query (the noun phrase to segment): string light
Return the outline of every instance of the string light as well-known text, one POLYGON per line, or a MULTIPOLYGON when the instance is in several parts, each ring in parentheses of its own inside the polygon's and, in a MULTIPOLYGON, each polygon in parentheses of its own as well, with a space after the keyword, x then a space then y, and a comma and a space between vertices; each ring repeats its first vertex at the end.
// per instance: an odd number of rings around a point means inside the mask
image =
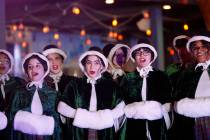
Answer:
POLYGON ((143 17, 147 19, 150 18, 150 15, 148 10, 144 10, 143 13, 143 17))
POLYGON ((118 36, 118 40, 120 40, 120 41, 124 39, 122 38, 124 38, 122 34, 119 34, 118 36))
POLYGON ((80 36, 85 36, 86 34, 86 32, 83 28, 80 32, 80 36))
POLYGON ((44 33, 48 33, 50 30, 49 26, 47 25, 45 25, 42 29, 43 34, 44 33))
POLYGON ((85 42, 85 44, 90 46, 92 43, 90 39, 88 38, 85 42))
POLYGON ((80 13, 80 9, 79 8, 74 6, 72 9, 72 13, 76 15, 79 15, 80 13))
POLYGON ((108 34, 109 39, 110 38, 113 38, 113 32, 111 30, 108 34))
POLYGON ((59 41, 58 40, 57 45, 60 49, 62 45, 62 43, 63 42, 59 41))
POLYGON ((183 28, 185 31, 189 30, 189 28, 188 24, 185 23, 183 26, 183 28))
POLYGON ((23 38, 23 34, 20 30, 17 35, 19 39, 20 37, 20 39, 23 38))
POLYGON ((21 44, 22 47, 25 48, 26 48, 28 43, 25 41, 24 40, 21 44))
POLYGON ((54 33, 54 39, 57 40, 60 38, 59 34, 58 33, 54 33))
POLYGON ((17 31, 17 25, 13 24, 15 25, 12 25, 12 29, 13 31, 17 31))
POLYGON ((18 27, 19 30, 23 30, 24 28, 24 27, 23 23, 20 23, 18 27))
POLYGON ((162 9, 163 8, 165 10, 170 10, 171 8, 171 6, 169 5, 163 5, 162 9))
POLYGON ((152 32, 151 29, 147 29, 146 31, 146 35, 149 36, 151 36, 152 32))
POLYGON ((175 55, 175 52, 173 48, 172 47, 168 47, 168 49, 167 49, 170 55, 173 56, 175 55))
POLYGON ((116 18, 112 20, 112 26, 115 27, 118 25, 118 22, 116 18))
POLYGON ((113 33, 113 38, 117 38, 118 37, 118 33, 116 32, 113 33))
POLYGON ((105 3, 108 4, 113 4, 114 2, 114 0, 105 0, 105 3))

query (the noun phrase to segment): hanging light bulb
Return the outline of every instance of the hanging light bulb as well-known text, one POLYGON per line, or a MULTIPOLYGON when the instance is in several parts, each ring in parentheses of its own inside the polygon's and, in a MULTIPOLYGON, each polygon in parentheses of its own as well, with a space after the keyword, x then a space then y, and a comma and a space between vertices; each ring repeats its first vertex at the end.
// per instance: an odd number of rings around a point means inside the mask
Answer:
POLYGON ((113 38, 113 32, 111 30, 108 34, 109 39, 110 38, 113 38))
POLYGON ((17 31, 17 25, 15 23, 13 26, 12 24, 12 29, 13 31, 17 31))
POLYGON ((57 40, 60 38, 59 34, 58 33, 54 33, 54 39, 57 40))
POLYGON ((165 10, 170 10, 171 9, 171 5, 163 5, 163 7, 161 7, 165 10))
POLYGON ((146 19, 150 18, 150 15, 148 10, 144 10, 143 13, 142 13, 144 18, 146 19))
POLYGON ((44 33, 48 33, 50 30, 49 26, 47 25, 45 25, 42 29, 43 34, 44 33))
POLYGON ((124 38, 122 34, 119 34, 117 38, 119 39, 117 40, 121 40, 120 41, 124 39, 122 38, 124 38))
POLYGON ((26 41, 23 41, 21 44, 22 48, 26 48, 28 44, 26 41))
POLYGON ((80 36, 85 36, 86 34, 86 32, 83 28, 80 32, 80 36))
POLYGON ((185 31, 189 30, 189 28, 188 24, 185 23, 183 26, 183 28, 185 31))
POLYGON ((116 18, 115 17, 112 21, 112 26, 115 27, 118 25, 118 22, 116 18))
POLYGON ((76 15, 79 15, 80 13, 80 9, 78 7, 74 6, 72 9, 72 13, 76 15))
POLYGON ((24 27, 23 23, 20 23, 18 27, 19 30, 23 30, 24 28, 24 27))
POLYGON ((146 35, 149 36, 151 36, 152 32, 151 29, 147 29, 146 31, 146 35))
POLYGON ((90 46, 92 43, 90 39, 88 38, 85 43, 85 44, 90 46))
POLYGON ((18 38, 21 38, 19 39, 23 38, 23 32, 19 31, 17 34, 18 38))
POLYGON ((63 42, 59 41, 58 40, 57 45, 60 49, 62 45, 62 43, 63 42))
POLYGON ((116 32, 113 33, 113 38, 117 38, 118 37, 118 33, 116 32))
POLYGON ((105 0, 105 3, 108 4, 113 4, 114 2, 114 0, 105 0))

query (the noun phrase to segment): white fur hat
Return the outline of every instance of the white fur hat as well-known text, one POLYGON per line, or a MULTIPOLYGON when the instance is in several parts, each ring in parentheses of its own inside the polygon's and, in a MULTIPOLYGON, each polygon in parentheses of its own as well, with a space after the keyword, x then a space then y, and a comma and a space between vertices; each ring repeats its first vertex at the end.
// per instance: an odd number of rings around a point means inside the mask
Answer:
POLYGON ((102 69, 102 73, 106 71, 108 67, 108 62, 105 56, 101 53, 100 48, 94 49, 97 47, 93 47, 91 48, 87 51, 82 54, 79 58, 79 64, 80 68, 84 73, 85 71, 85 69, 83 64, 82 63, 83 60, 86 56, 91 55, 95 55, 102 59, 103 62, 105 66, 103 70, 102 69))
POLYGON ((10 65, 11 63, 10 68, 7 73, 10 73, 12 71, 14 64, 14 58, 11 53, 6 50, 0 49, 0 53, 4 53, 5 54, 9 57, 10 61, 10 65))
POLYGON ((140 48, 147 48, 151 50, 153 52, 154 56, 153 61, 152 59, 150 64, 154 62, 156 60, 157 56, 157 52, 154 47, 148 44, 144 43, 139 43, 141 44, 134 45, 131 49, 130 53, 130 57, 133 62, 135 62, 135 58, 132 57, 132 55, 135 51, 136 50, 140 48))
POLYGON ((206 36, 194 36, 188 40, 186 47, 188 52, 191 52, 190 49, 191 46, 190 46, 192 42, 199 41, 199 40, 203 40, 209 42, 210 42, 210 38, 206 36))

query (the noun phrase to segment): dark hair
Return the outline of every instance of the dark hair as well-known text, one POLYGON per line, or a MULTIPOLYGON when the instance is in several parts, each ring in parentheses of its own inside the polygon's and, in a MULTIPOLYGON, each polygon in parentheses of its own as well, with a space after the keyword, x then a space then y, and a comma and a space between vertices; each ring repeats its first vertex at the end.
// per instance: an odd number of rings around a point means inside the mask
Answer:
MULTIPOLYGON (((52 48, 59 49, 58 46, 57 46, 53 44, 48 44, 50 45, 45 46, 43 50, 44 51, 48 49, 54 49, 52 48)), ((61 55, 57 53, 55 54, 58 54, 62 59, 62 61, 64 61, 64 57, 61 55)))
MULTIPOLYGON (((83 66, 85 66, 87 57, 91 55, 88 55, 84 57, 81 62, 83 66)), ((98 57, 104 67, 105 67, 105 65, 102 59, 103 58, 101 58, 98 56, 93 54, 93 55, 98 57)))
POLYGON ((138 50, 139 52, 140 50, 141 49, 146 49, 150 54, 151 52, 151 57, 153 61, 154 57, 154 52, 150 49, 146 47, 143 47, 139 48, 134 51, 133 50, 132 56, 135 60, 135 56, 138 50))
POLYGON ((103 53, 105 57, 109 57, 108 56, 111 50, 115 45, 116 44, 113 44, 109 43, 111 44, 106 44, 103 49, 103 53))
POLYGON ((9 60, 9 64, 11 68, 11 61, 8 55, 9 54, 3 53, 5 52, 0 52, 0 54, 4 54, 7 58, 9 60))
POLYGON ((33 55, 27 59, 23 65, 25 71, 27 74, 28 65, 30 60, 33 59, 37 59, 43 66, 45 72, 46 72, 48 68, 47 63, 47 62, 42 59, 37 55, 33 55))
POLYGON ((185 48, 188 41, 188 39, 187 38, 184 38, 176 40, 176 44, 175 42, 176 45, 174 47, 179 49, 180 48, 185 48))
POLYGON ((210 50, 210 42, 203 40, 196 40, 198 41, 194 41, 190 43, 190 49, 192 52, 192 49, 195 45, 196 42, 199 41, 203 44, 203 46, 209 50, 210 50))

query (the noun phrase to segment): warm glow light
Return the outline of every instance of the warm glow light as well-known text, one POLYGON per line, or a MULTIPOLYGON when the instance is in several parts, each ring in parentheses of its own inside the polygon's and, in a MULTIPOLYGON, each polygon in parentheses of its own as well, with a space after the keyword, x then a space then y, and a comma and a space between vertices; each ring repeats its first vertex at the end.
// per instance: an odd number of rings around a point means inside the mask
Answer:
POLYGON ((15 25, 12 25, 12 30, 15 31, 17 30, 17 25, 13 24, 15 25))
POLYGON ((117 38, 118 37, 118 33, 116 32, 113 33, 113 38, 117 38))
POLYGON ((25 48, 27 47, 27 42, 25 41, 24 40, 21 44, 22 47, 25 48))
POLYGON ((113 4, 114 2, 114 0, 105 0, 105 3, 108 4, 113 4))
POLYGON ((110 38, 113 38, 113 32, 111 30, 108 35, 110 38))
POLYGON ((143 13, 143 17, 147 19, 150 18, 150 15, 148 10, 144 10, 143 13))
POLYGON ((119 34, 118 36, 118 40, 120 40, 120 41, 124 39, 122 38, 124 38, 122 34, 119 34))
POLYGON ((23 34, 20 30, 17 35, 19 39, 20 37, 20 39, 23 38, 23 34))
POLYGON ((57 45, 60 49, 62 45, 62 43, 63 42, 59 41, 58 40, 57 45))
POLYGON ((54 34, 54 39, 57 40, 60 38, 59 34, 57 33, 54 34))
POLYGON ((83 28, 80 32, 80 36, 85 36, 86 34, 86 32, 83 28))
POLYGON ((85 43, 87 44, 85 45, 91 45, 92 43, 90 39, 87 39, 85 43))
POLYGON ((72 9, 72 13, 76 15, 79 15, 80 13, 80 9, 77 7, 73 7, 72 9))
POLYGON ((20 23, 18 27, 19 30, 23 30, 24 28, 24 27, 23 23, 20 23))
POLYGON ((169 5, 163 5, 163 9, 166 10, 170 10, 171 8, 171 6, 169 5))
POLYGON ((112 22, 112 26, 115 27, 119 24, 118 23, 117 19, 113 19, 112 22))
POLYGON ((189 30, 189 28, 188 24, 184 24, 183 27, 183 28, 185 31, 189 30))
POLYGON ((146 31, 146 35, 149 36, 151 36, 152 32, 151 29, 147 29, 146 31))
POLYGON ((50 30, 49 26, 47 25, 45 25, 42 29, 43 34, 44 33, 48 33, 50 30))

